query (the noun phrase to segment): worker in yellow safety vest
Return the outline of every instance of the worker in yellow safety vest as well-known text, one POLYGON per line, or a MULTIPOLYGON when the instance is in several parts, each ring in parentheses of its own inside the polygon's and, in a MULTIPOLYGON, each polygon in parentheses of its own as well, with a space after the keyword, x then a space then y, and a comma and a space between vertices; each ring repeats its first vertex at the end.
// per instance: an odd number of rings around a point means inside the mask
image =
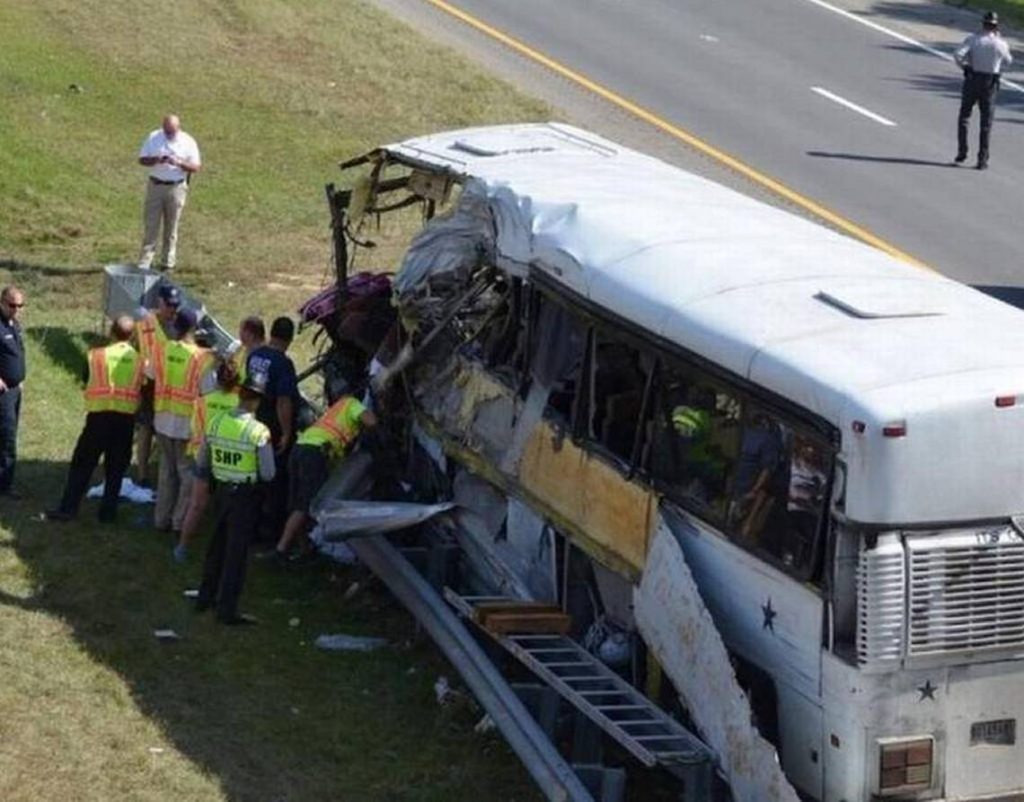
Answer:
POLYGON ((49 520, 65 521, 75 517, 93 472, 102 456, 105 470, 105 487, 99 510, 100 522, 112 522, 115 517, 123 477, 130 464, 134 423, 144 376, 143 359, 130 342, 135 324, 131 317, 123 316, 115 320, 111 329, 111 345, 91 349, 88 354, 87 378, 84 393, 86 420, 73 454, 63 494, 58 508, 47 513, 49 520))
MULTIPOLYGON (((230 359, 219 364, 216 371, 217 386, 215 390, 199 396, 194 407, 191 424, 191 439, 187 448, 187 455, 194 460, 197 456, 209 421, 221 412, 228 412, 235 409, 239 402, 239 381, 236 366, 230 359)), ((208 503, 209 494, 207 486, 199 482, 193 482, 191 496, 178 541, 173 550, 174 559, 178 562, 184 562, 187 556, 189 543, 197 530, 208 503)))
POLYGON ((215 481, 216 525, 207 550, 196 610, 203 611, 215 606, 218 620, 227 625, 254 623, 253 619, 238 612, 238 600, 244 583, 248 545, 255 533, 260 516, 263 485, 273 480, 275 471, 274 456, 269 429, 254 416, 264 389, 251 377, 239 390, 239 406, 228 412, 218 413, 208 421, 195 464, 196 481, 208 491, 211 480, 215 481))
MULTIPOLYGON (((157 294, 157 306, 156 311, 141 307, 136 315, 136 346, 145 364, 149 364, 158 345, 169 341, 173 332, 173 322, 181 302, 181 292, 177 287, 169 283, 160 284, 157 294)), ((152 451, 153 433, 153 387, 151 381, 145 381, 137 415, 136 458, 135 479, 140 486, 149 486, 147 472, 152 451)))
POLYGON ((198 316, 192 309, 181 308, 175 318, 175 328, 178 338, 157 344, 147 369, 154 381, 154 424, 160 456, 154 523, 158 530, 180 532, 190 499, 192 478, 192 466, 187 451, 191 435, 192 412, 204 374, 212 368, 213 358, 211 352, 198 346, 193 339, 198 316))
POLYGON ((275 560, 281 564, 287 563, 289 549, 296 539, 300 539, 300 556, 308 555, 313 548, 305 531, 311 521, 310 511, 313 500, 328 478, 329 463, 338 461, 346 454, 361 431, 376 426, 376 416, 354 397, 344 396, 328 409, 319 419, 300 434, 289 458, 289 490, 288 495, 289 515, 274 554, 275 560))

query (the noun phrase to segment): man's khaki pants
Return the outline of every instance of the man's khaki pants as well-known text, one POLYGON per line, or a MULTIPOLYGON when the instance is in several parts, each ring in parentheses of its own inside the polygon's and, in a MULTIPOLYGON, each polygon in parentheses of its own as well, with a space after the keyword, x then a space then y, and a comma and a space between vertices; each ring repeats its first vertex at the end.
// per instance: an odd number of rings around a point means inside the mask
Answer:
POLYGON ((176 250, 179 220, 187 199, 188 187, 186 182, 175 184, 160 184, 148 179, 143 213, 144 225, 144 234, 139 266, 145 268, 151 267, 157 250, 158 235, 162 226, 162 265, 168 268, 174 268, 176 263, 176 250))
POLYGON ((156 437, 160 453, 159 469, 154 522, 157 529, 180 531, 187 511, 193 482, 192 461, 186 454, 187 440, 174 439, 158 433, 156 437))

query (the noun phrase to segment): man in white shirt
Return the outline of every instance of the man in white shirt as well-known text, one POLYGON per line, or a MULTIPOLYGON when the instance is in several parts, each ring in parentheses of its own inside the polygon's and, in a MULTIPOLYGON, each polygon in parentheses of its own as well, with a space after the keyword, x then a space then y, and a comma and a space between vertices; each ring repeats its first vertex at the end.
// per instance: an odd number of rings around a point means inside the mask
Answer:
POLYGON ((983 16, 982 31, 968 37, 954 52, 954 59, 964 72, 961 103, 958 119, 958 150, 954 161, 958 165, 966 160, 968 153, 968 130, 969 120, 975 104, 979 105, 980 119, 980 134, 977 169, 984 170, 988 165, 990 132, 994 115, 995 99, 1002 69, 1013 62, 1009 47, 998 31, 999 23, 997 13, 989 11, 983 16))
POLYGON ((149 270, 156 254, 158 233, 163 225, 162 250, 162 269, 173 270, 176 262, 176 248, 179 220, 186 201, 190 176, 201 169, 200 151, 194 138, 182 130, 177 116, 172 114, 164 117, 161 127, 150 133, 142 145, 139 155, 139 163, 149 168, 144 208, 144 234, 139 266, 149 270))

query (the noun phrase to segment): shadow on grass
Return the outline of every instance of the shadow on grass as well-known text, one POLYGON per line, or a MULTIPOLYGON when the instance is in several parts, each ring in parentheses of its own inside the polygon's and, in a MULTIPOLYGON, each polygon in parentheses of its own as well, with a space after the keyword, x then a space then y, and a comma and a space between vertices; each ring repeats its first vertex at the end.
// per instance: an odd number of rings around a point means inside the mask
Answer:
POLYGON ((62 277, 75 276, 98 275, 103 273, 103 268, 98 266, 94 267, 65 267, 32 263, 14 259, 0 259, 0 269, 7 270, 16 275, 22 273, 35 274, 50 277, 62 277))
POLYGON ((95 332, 88 331, 72 332, 65 327, 33 326, 26 329, 26 335, 35 342, 58 367, 68 373, 77 381, 85 382, 88 364, 85 351, 79 343, 83 341, 86 348, 90 348, 105 342, 105 338, 95 332))
MULTIPOLYGON (((0 551, 0 561, 19 559, 35 592, 24 599, 0 588, 0 605, 53 616, 65 622, 78 646, 95 662, 118 674, 130 690, 135 709, 160 726, 167 740, 195 767, 175 787, 214 780, 226 800, 431 800, 480 799, 533 800, 538 798, 516 759, 497 736, 480 737, 471 730, 480 713, 438 708, 432 686, 438 675, 451 672, 429 644, 417 641, 411 620, 361 569, 328 564, 282 572, 252 558, 241 608, 258 616, 260 626, 242 629, 221 627, 209 615, 194 612, 182 591, 197 585, 205 539, 196 545, 187 566, 176 565, 170 558, 171 542, 148 527, 151 507, 122 505, 117 526, 96 524, 96 501, 85 501, 78 521, 62 525, 40 521, 38 511, 51 506, 65 478, 63 463, 19 462, 20 480, 31 496, 0 510, 14 553, 0 551), (336 632, 384 636, 391 646, 373 653, 327 653, 313 648, 317 634, 336 632), (182 639, 169 645, 156 640, 153 630, 172 627, 182 639), (346 600, 346 592, 357 579, 365 588, 346 600)), ((78 703, 69 692, 66 714, 88 720, 92 742, 81 749, 100 748, 118 727, 118 711, 94 712, 88 698, 78 703)), ((170 788, 162 799, 180 798, 170 788)))

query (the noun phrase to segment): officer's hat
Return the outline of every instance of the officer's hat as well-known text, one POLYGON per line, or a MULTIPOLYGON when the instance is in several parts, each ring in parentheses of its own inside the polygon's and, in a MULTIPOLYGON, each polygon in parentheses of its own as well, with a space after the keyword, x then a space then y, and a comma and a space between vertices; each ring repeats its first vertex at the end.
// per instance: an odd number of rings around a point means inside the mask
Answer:
POLYGON ((178 287, 169 283, 163 283, 159 288, 158 293, 158 297, 170 306, 176 307, 181 304, 181 293, 178 287))
POLYGON ((998 14, 994 11, 987 11, 983 17, 983 26, 993 28, 998 27, 999 23, 998 14))

